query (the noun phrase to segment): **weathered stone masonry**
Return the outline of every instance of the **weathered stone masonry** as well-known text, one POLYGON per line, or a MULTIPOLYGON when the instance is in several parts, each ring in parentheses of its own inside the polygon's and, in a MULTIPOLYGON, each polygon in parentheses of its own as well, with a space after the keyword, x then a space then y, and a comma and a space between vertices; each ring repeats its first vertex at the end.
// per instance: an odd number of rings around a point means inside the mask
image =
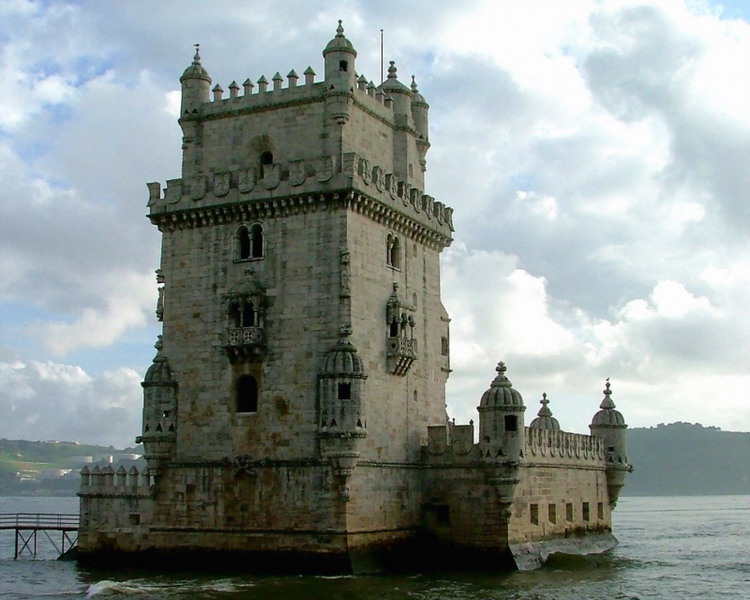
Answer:
POLYGON ((428 105, 415 84, 401 84, 394 62, 379 87, 355 72, 356 52, 340 27, 324 51, 325 77, 317 82, 313 70, 260 80, 229 84, 229 97, 211 81, 198 53, 181 78, 182 178, 149 184, 149 218, 163 234, 157 317, 164 323, 153 364, 145 377, 142 439, 149 467, 143 471, 82 470, 80 552, 84 559, 115 552, 124 557, 232 557, 249 569, 360 571, 387 567, 426 543, 448 562, 499 568, 512 559, 522 568, 539 564, 550 551, 611 547, 610 514, 628 469, 622 416, 615 410, 609 385, 589 436, 561 432, 544 399, 538 418, 525 428, 523 400, 505 375, 504 364, 480 402, 478 444, 473 425, 454 425, 445 414, 445 384, 450 372, 450 320, 440 300, 439 253, 452 242, 452 209, 423 192, 428 146, 428 105))

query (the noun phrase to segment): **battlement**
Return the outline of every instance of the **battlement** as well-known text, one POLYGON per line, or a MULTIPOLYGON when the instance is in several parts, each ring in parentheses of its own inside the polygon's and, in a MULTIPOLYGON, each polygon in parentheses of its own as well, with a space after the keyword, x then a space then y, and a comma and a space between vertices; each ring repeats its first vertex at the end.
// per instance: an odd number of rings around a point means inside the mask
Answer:
POLYGON ((110 464, 104 467, 96 466, 91 470, 87 466, 83 467, 80 473, 81 477, 81 485, 79 491, 79 496, 129 496, 150 497, 154 478, 145 466, 141 472, 134 464, 128 471, 122 465, 115 471, 110 464))
POLYGON ((605 456, 604 449, 604 440, 599 437, 556 430, 549 430, 524 427, 524 457, 529 462, 555 462, 586 461, 599 462, 603 465, 605 456))
MULTIPOLYGON (((234 80, 228 86, 229 96, 225 96, 225 90, 218 84, 212 88, 210 99, 189 110, 183 112, 182 119, 204 118, 209 119, 224 118, 308 102, 322 102, 332 91, 325 80, 315 82, 316 72, 309 66, 304 72, 304 81, 300 82, 300 78, 294 70, 290 71, 284 79, 277 71, 270 83, 263 74, 254 84, 248 77, 241 86, 234 80)), ((396 125, 397 108, 390 94, 363 76, 355 74, 356 86, 347 91, 334 91, 335 95, 347 95, 354 103, 364 110, 392 125, 396 125)), ((408 96, 413 99, 411 92, 407 92, 408 96)))

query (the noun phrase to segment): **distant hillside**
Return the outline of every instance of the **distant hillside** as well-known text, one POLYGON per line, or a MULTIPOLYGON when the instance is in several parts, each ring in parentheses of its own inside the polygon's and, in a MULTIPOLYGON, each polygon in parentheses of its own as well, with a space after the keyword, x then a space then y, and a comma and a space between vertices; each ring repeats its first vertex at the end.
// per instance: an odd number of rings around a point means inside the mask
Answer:
POLYGON ((724 494, 750 494, 750 433, 738 432, 725 432, 715 427, 707 427, 697 424, 679 422, 650 428, 634 428, 628 430, 628 450, 629 462, 634 465, 634 472, 628 476, 622 495, 701 495, 724 494))
POLYGON ((114 460, 132 455, 144 453, 141 447, 121 450, 111 447, 78 444, 74 442, 43 442, 0 439, 0 495, 38 494, 71 495, 76 493, 80 480, 78 472, 84 463, 114 460))

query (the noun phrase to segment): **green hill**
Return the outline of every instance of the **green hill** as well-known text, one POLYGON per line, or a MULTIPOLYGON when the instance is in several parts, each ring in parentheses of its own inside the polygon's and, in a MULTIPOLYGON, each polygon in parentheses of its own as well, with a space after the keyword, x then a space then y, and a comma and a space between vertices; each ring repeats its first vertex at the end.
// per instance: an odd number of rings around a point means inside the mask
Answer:
POLYGON ((714 427, 679 422, 648 428, 634 428, 628 430, 628 450, 629 462, 634 465, 634 472, 628 476, 622 495, 702 495, 725 494, 750 494, 750 432, 726 432, 714 427))

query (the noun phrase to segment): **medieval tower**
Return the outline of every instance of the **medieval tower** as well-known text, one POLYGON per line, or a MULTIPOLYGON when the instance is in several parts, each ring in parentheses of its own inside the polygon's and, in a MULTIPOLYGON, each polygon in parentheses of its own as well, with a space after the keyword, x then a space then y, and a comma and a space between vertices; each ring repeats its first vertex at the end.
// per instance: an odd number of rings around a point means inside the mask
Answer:
POLYGON ((513 555, 544 556, 535 543, 584 533, 600 547, 611 545, 610 515, 626 469, 623 422, 608 393, 587 437, 561 432, 545 403, 536 426, 524 427, 524 401, 506 377, 504 364, 480 403, 479 444, 474 441, 474 426, 448 423, 444 386, 449 374, 449 318, 441 303, 439 253, 452 242, 452 210, 423 191, 428 149, 428 105, 413 80, 404 86, 392 61, 385 81, 378 86, 356 73, 356 52, 340 26, 323 51, 324 75, 320 82, 310 67, 303 73, 230 83, 228 98, 203 67, 199 51, 181 77, 182 178, 149 184, 149 219, 163 233, 157 314, 163 325, 154 362, 145 376, 142 440, 148 469, 82 472, 80 550, 84 557, 110 552, 140 557, 175 553, 225 558, 252 555, 254 568, 278 568, 282 556, 288 570, 363 570, 371 556, 386 561, 427 540, 496 564, 513 555), (621 462, 608 465, 605 445, 621 462), (547 526, 539 528, 541 505, 547 526))

